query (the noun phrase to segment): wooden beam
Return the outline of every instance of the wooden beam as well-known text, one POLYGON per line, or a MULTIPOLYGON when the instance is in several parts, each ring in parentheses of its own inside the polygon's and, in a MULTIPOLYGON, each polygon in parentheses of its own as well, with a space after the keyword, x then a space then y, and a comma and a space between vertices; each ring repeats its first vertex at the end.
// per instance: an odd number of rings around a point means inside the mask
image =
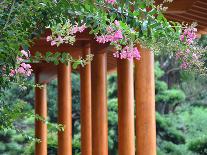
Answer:
POLYGON ((135 138, 134 119, 134 91, 133 70, 133 61, 125 60, 120 60, 119 58, 118 63, 118 154, 121 155, 134 155, 135 153, 135 138))
POLYGON ((106 53, 102 53, 98 54, 94 53, 95 51, 93 52, 94 56, 92 63, 92 155, 108 155, 108 131, 107 110, 107 95, 106 91, 107 83, 106 79, 107 69, 106 57, 106 53))
MULTIPOLYGON (((182 23, 180 22, 184 22, 187 23, 192 24, 193 21, 194 23, 194 20, 187 17, 182 17, 184 16, 178 15, 166 14, 165 16, 168 20, 172 20, 175 21, 182 23)), ((198 28, 201 29, 205 29, 206 27, 206 23, 204 23, 198 22, 198 28)))
POLYGON ((139 50, 141 54, 141 60, 137 61, 135 61, 135 89, 136 111, 136 151, 137 149, 136 155, 156 155, 156 133, 155 112, 155 93, 154 72, 154 60, 153 53, 148 50, 144 49, 141 49, 139 46, 139 50))
POLYGON ((51 63, 32 63, 31 65, 34 73, 38 73, 38 75, 39 77, 38 76, 39 83, 47 83, 56 78, 57 76, 57 66, 51 63))
MULTIPOLYGON (((173 0, 173 2, 171 3, 165 3, 164 6, 167 7, 168 7, 167 12, 168 13, 183 13, 190 9, 196 1, 197 0, 173 0)), ((163 1, 164 0, 156 0, 155 3, 157 5, 161 4, 163 1)))
MULTIPOLYGON (((47 91, 46 84, 44 83, 39 83, 39 75, 37 72, 35 75, 35 83, 37 84, 41 84, 42 87, 35 87, 35 114, 40 116, 44 119, 46 120, 47 118, 47 91)), ((47 155, 47 126, 45 122, 40 120, 35 119, 35 137, 39 139, 40 139, 41 142, 39 143, 35 143, 35 155, 47 155)))
MULTIPOLYGON (((92 155, 92 123, 91 116, 92 118, 91 107, 91 65, 90 63, 83 67, 80 67, 80 71, 81 89, 81 155, 92 155)), ((86 55, 90 54, 90 43, 85 43, 83 49, 83 58, 87 57, 86 56, 86 55)))
POLYGON ((64 131, 59 131, 58 134, 58 155, 72 155, 72 103, 71 84, 71 69, 70 65, 66 66, 65 64, 59 64, 58 67, 58 123, 64 125, 64 131))

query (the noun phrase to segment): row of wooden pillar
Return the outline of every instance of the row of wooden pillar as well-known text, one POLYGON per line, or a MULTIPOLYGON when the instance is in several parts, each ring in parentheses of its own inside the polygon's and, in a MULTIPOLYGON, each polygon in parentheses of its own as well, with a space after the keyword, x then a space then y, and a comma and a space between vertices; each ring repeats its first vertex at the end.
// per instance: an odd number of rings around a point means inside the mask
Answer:
MULTIPOLYGON (((118 86, 118 155, 124 155, 137 155, 156 155, 156 136, 155 113, 154 65, 153 53, 140 48, 141 60, 133 62, 128 60, 117 60, 118 86), (136 111, 136 120, 134 123, 134 112, 136 111), (133 106, 136 105, 136 110, 133 106)), ((81 87, 81 155, 108 155, 108 134, 107 111, 107 66, 106 53, 94 53, 94 57, 92 64, 88 64, 84 67, 80 69, 81 87)), ((65 125, 64 126, 64 132, 60 131, 58 134, 58 155, 72 155, 72 108, 71 75, 71 69, 70 65, 59 64, 58 69, 58 123, 65 125)), ((41 139, 41 143, 36 143, 35 154, 38 155, 47 155, 47 126, 43 122, 36 120, 35 125, 36 137, 41 139)), ((46 84, 43 84, 43 88, 36 88, 35 113, 45 118, 47 117, 47 105, 46 84)), ((90 53, 90 44, 85 44, 83 48, 83 55, 86 55, 90 53)), ((38 83, 38 72, 36 75, 36 83, 38 83)))

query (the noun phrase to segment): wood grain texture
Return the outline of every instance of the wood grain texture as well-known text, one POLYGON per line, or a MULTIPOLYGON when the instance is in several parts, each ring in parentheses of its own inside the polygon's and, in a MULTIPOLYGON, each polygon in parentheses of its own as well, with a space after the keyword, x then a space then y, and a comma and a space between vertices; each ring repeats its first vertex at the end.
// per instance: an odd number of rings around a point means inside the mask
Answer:
POLYGON ((106 89, 107 85, 106 78, 107 70, 106 53, 94 54, 93 52, 94 56, 92 63, 92 155, 108 155, 108 132, 107 111, 107 98, 106 89))
MULTIPOLYGON (((83 67, 80 67, 80 71, 81 93, 81 133, 81 155, 92 155, 92 123, 91 96, 91 65, 90 63, 83 67)), ((86 56, 86 55, 90 54, 90 43, 85 43, 83 47, 82 55, 84 59, 86 56)))
MULTIPOLYGON (((35 155, 47 155, 47 126, 44 122, 39 120, 35 120, 35 137, 41 140, 41 142, 35 144, 35 155)), ((36 114, 44 118, 45 119, 47 119, 47 88, 45 83, 41 83, 42 87, 43 88, 35 87, 35 114, 36 114)), ((35 83, 38 84, 39 84, 39 75, 37 72, 35 75, 35 83)))
POLYGON ((72 155, 72 103, 71 84, 71 69, 70 65, 66 66, 65 64, 59 64, 58 67, 58 123, 64 125, 64 131, 59 131, 58 134, 58 155, 72 155))
POLYGON ((119 58, 118 63, 118 113, 118 154, 121 155, 134 155, 135 153, 135 135, 134 116, 134 91, 133 70, 133 61, 125 60, 120 60, 119 58))
POLYGON ((136 155, 156 155, 156 132, 155 113, 155 93, 154 72, 154 60, 153 53, 148 50, 144 49, 141 49, 139 46, 139 50, 141 54, 141 60, 135 62, 135 89, 136 111, 136 155))

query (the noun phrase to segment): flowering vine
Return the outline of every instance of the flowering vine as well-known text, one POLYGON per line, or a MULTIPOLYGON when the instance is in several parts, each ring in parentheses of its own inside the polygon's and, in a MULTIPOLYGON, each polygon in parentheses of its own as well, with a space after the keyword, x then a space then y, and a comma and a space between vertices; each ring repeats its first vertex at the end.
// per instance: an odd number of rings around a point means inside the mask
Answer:
POLYGON ((180 40, 184 45, 185 48, 182 50, 178 50, 176 53, 176 60, 179 60, 181 63, 180 67, 183 69, 192 69, 196 67, 197 71, 199 68, 202 73, 205 72, 206 68, 201 66, 204 66, 204 62, 202 61, 202 57, 205 51, 206 50, 195 46, 197 37, 196 32, 197 34, 197 30, 194 26, 196 25, 194 24, 190 26, 187 26, 183 31, 180 36, 180 40))
MULTIPOLYGON (((23 37, 20 39, 16 38, 8 41, 7 45, 15 40, 19 41, 14 43, 16 50, 11 46, 2 46, 4 51, 15 51, 8 56, 17 59, 11 63, 9 59, 0 66, 2 69, 0 72, 1 75, 6 74, 11 77, 15 77, 15 75, 28 76, 31 74, 31 67, 28 63, 32 61, 41 61, 52 62, 56 64, 63 62, 67 63, 72 62, 74 67, 85 64, 92 60, 92 55, 88 56, 87 59, 73 59, 70 55, 63 53, 52 54, 51 52, 47 52, 44 56, 37 52, 34 57, 29 57, 29 51, 21 51, 21 56, 17 53, 18 48, 25 45, 29 46, 31 41, 36 37, 37 37, 47 28, 51 29, 52 33, 45 39, 53 46, 59 46, 62 44, 68 44, 73 45, 76 40, 76 35, 83 32, 87 29, 97 42, 101 44, 107 43, 115 47, 116 50, 114 51, 113 56, 118 59, 139 60, 141 59, 137 44, 140 44, 144 47, 149 48, 154 52, 160 54, 163 49, 168 52, 169 55, 175 54, 177 59, 181 64, 181 68, 186 69, 205 70, 203 58, 203 54, 206 50, 197 46, 196 41, 196 30, 194 26, 187 27, 183 28, 183 25, 177 22, 168 21, 163 14, 164 9, 162 4, 158 6, 155 5, 154 0, 136 0, 130 1, 110 0, 88 1, 90 0, 68 1, 63 0, 55 1, 37 0, 37 7, 26 8, 28 12, 35 13, 39 15, 33 14, 21 14, 23 21, 19 26, 18 23, 8 25, 9 21, 5 21, 0 30, 4 37, 3 40, 10 38, 10 32, 6 33, 7 28, 11 30, 19 29, 13 36, 23 37), (18 33, 26 31, 27 35, 18 33), (34 16, 35 22, 30 24, 34 16)), ((24 12, 23 2, 21 3, 16 11, 20 13, 24 12)), ((4 19, 10 19, 6 15, 4 19)), ((14 5, 15 7, 19 5, 14 5)))
POLYGON ((25 50, 21 50, 21 56, 23 57, 17 57, 17 64, 18 66, 15 70, 13 69, 10 70, 9 76, 13 77, 14 76, 17 74, 19 74, 25 76, 30 76, 32 72, 31 66, 30 64, 26 64, 24 61, 29 59, 29 50, 27 53, 25 50))
POLYGON ((75 37, 76 33, 80 33, 84 31, 86 28, 85 24, 84 24, 80 26, 79 27, 77 22, 75 25, 73 25, 69 22, 71 21, 67 19, 65 23, 59 23, 58 25, 48 26, 52 31, 52 35, 47 36, 46 40, 51 43, 51 46, 55 46, 53 45, 59 46, 59 45, 64 43, 73 45, 73 44, 75 41, 75 37))

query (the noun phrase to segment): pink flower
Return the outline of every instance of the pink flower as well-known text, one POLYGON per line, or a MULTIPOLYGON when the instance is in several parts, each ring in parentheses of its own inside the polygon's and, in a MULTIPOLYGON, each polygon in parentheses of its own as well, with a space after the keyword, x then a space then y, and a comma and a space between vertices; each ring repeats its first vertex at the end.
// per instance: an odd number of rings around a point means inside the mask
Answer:
POLYGON ((52 41, 52 36, 47 36, 46 40, 47 42, 52 41))
POLYGON ((180 38, 181 41, 184 41, 184 35, 181 35, 180 38))
POLYGON ((11 69, 9 75, 9 76, 13 77, 15 74, 16 73, 15 70, 11 69))
POLYGON ((83 32, 86 28, 86 25, 84 23, 83 25, 79 27, 79 32, 83 32))
POLYGON ((105 0, 106 3, 113 4, 117 1, 115 0, 105 0))
POLYGON ((185 42, 189 45, 191 45, 197 37, 196 33, 197 31, 197 29, 195 28, 189 28, 191 27, 185 29, 183 34, 181 35, 180 36, 180 40, 183 42, 185 42))
POLYGON ((56 41, 52 41, 51 43, 51 47, 52 46, 56 45, 56 41))
POLYGON ((193 53, 192 56, 194 60, 197 60, 198 58, 197 54, 193 53))
POLYGON ((22 74, 26 73, 25 72, 25 69, 23 67, 19 67, 17 70, 17 73, 22 74))
POLYGON ((64 41, 63 38, 59 35, 57 39, 55 40, 61 43, 61 45, 64 41))
POLYGON ((131 61, 133 60, 133 53, 132 52, 128 52, 127 55, 127 59, 131 61))
POLYGON ((21 65, 19 65, 25 69, 30 69, 31 67, 31 65, 29 64, 21 63, 21 65))
POLYGON ((121 30, 117 30, 114 35, 114 37, 113 41, 117 41, 118 40, 123 39, 122 31, 121 30))
POLYGON ((127 57, 127 53, 124 49, 120 54, 120 59, 126 59, 127 57))
POLYGON ((79 29, 77 25, 73 27, 71 31, 72 35, 73 34, 77 33, 79 29))
POLYGON ((21 50, 21 52, 23 55, 24 56, 27 58, 28 58, 28 54, 25 50, 21 50))
POLYGON ((27 64, 23 63, 21 63, 21 66, 24 68, 26 68, 27 64))
POLYGON ((24 61, 23 60, 21 57, 17 57, 17 61, 20 62, 24 61))
POLYGON ((26 76, 30 76, 32 72, 32 70, 28 70, 26 74, 26 76))
POLYGON ((114 53, 113 52, 113 56, 116 58, 119 58, 119 52, 118 51, 114 53))
POLYGON ((125 59, 131 60, 130 61, 134 59, 134 58, 138 60, 140 60, 141 56, 140 57, 140 53, 137 48, 138 47, 131 47, 127 46, 123 48, 120 53, 118 52, 117 52, 112 55, 116 58, 125 59))
POLYGON ((106 36, 102 35, 103 36, 98 36, 96 37, 96 41, 100 43, 106 43, 107 41, 106 36))
POLYGON ((190 52, 189 48, 188 50, 187 48, 186 53, 189 54, 190 52))
POLYGON ((138 50, 136 46, 133 50, 133 55, 134 53, 133 57, 138 60, 140 60, 141 56, 139 51, 138 50))
POLYGON ((79 27, 80 26, 76 25, 71 29, 71 33, 74 34, 78 32, 80 32, 80 33, 84 31, 86 29, 86 25, 84 23, 83 25, 79 27))
POLYGON ((115 20, 114 23, 118 28, 120 25, 119 21, 115 20))
POLYGON ((186 69, 188 68, 188 66, 187 62, 183 62, 181 65, 181 68, 186 69))

